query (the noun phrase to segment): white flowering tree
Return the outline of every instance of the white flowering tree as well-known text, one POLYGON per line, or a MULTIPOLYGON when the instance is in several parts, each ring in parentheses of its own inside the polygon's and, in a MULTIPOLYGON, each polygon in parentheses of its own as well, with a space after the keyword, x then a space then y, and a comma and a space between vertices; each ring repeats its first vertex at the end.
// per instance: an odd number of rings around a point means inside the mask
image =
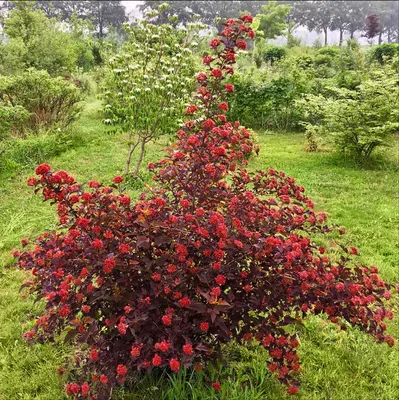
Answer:
MULTIPOLYGON (((184 110, 192 96, 193 89, 194 59, 193 50, 197 45, 197 34, 202 25, 194 23, 180 29, 166 23, 160 24, 152 23, 159 14, 169 6, 165 2, 158 9, 147 14, 145 18, 137 21, 134 25, 125 24, 124 27, 128 36, 128 40, 123 46, 119 53, 109 59, 105 81, 104 100, 105 123, 116 126, 118 130, 128 134, 129 150, 125 170, 126 175, 130 173, 132 157, 136 149, 140 150, 132 176, 137 176, 145 151, 147 143, 158 138, 162 135, 174 133, 182 122, 181 118, 184 114, 184 110)), ((173 23, 170 17, 169 22, 173 23)))

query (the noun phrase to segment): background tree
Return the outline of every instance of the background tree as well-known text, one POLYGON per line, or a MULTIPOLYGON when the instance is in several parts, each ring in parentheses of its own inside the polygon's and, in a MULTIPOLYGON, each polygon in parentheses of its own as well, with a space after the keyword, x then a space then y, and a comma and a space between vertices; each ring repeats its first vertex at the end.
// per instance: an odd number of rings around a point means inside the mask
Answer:
MULTIPOLYGON (((80 19, 89 20, 93 25, 96 36, 102 38, 105 34, 107 29, 111 26, 121 28, 122 24, 127 20, 125 8, 120 1, 45 1, 39 0, 37 1, 30 1, 36 10, 42 10, 48 18, 56 18, 65 21, 70 21, 73 15, 80 19)), ((10 1, 6 1, 3 5, 3 10, 13 10, 18 2, 10 1)))
MULTIPOLYGON (((209 1, 171 1, 169 9, 163 11, 158 17, 155 22, 160 23, 170 16, 176 15, 179 23, 185 24, 192 19, 195 14, 199 15, 201 22, 212 27, 218 27, 218 25, 215 21, 215 19, 222 18, 231 18, 237 16, 245 11, 254 15, 260 11, 261 6, 261 2, 257 1, 209 1)), ((143 13, 151 9, 154 9, 165 1, 156 1, 146 0, 138 7, 143 13)))
POLYGON ((334 13, 335 2, 327 1, 316 1, 308 2, 308 8, 306 12, 306 25, 309 31, 324 32, 324 45, 327 46, 328 42, 328 31, 331 27, 334 13))
MULTIPOLYGON (((120 52, 109 60, 105 81, 104 108, 106 123, 116 125, 123 133, 127 133, 128 137, 129 151, 125 169, 127 175, 130 171, 130 166, 133 154, 137 147, 140 151, 133 175, 137 176, 145 151, 146 144, 162 135, 173 133, 182 122, 180 118, 192 95, 193 83, 191 77, 194 71, 194 61, 191 48, 197 44, 191 40, 196 37, 195 32, 196 24, 189 24, 185 30, 177 30, 168 24, 157 25, 152 22, 159 17, 158 11, 151 10, 144 19, 139 20, 132 26, 125 24, 128 40, 124 43, 120 52)), ((161 5, 158 10, 162 12, 167 5, 161 5)))
POLYGON ((287 30, 288 26, 287 22, 287 18, 290 12, 290 5, 278 5, 276 1, 269 1, 266 5, 262 6, 261 13, 257 14, 256 17, 259 21, 259 25, 258 30, 262 31, 264 35, 265 40, 274 39, 283 34, 287 30))
POLYGON ((78 51, 75 42, 70 32, 63 31, 55 19, 48 19, 43 11, 34 9, 34 3, 23 1, 13 2, 14 8, 8 12, 4 20, 4 26, 3 30, 7 38, 2 48, 0 59, 2 65, 3 73, 14 73, 31 67, 48 71, 52 75, 64 74, 74 69, 76 65, 78 56, 78 51))
POLYGON ((381 28, 378 15, 374 14, 369 14, 366 18, 364 29, 365 32, 363 36, 367 38, 372 42, 373 38, 378 35, 381 30, 381 28))
POLYGON ((399 1, 382 1, 377 4, 373 3, 373 11, 379 18, 380 25, 380 29, 378 37, 378 44, 382 43, 383 34, 387 36, 387 42, 391 43, 392 39, 397 35, 399 24, 399 1))

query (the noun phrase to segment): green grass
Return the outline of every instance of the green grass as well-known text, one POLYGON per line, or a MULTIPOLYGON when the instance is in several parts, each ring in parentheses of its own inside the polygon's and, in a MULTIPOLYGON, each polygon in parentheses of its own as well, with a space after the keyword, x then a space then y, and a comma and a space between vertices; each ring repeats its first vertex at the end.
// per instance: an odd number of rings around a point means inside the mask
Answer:
MULTIPOLYGON (((306 188, 317 208, 328 212, 331 223, 346 226, 348 233, 339 240, 356 245, 360 249, 362 261, 379 266, 383 277, 391 283, 398 283, 398 173, 394 162, 374 161, 371 167, 366 168, 327 152, 304 153, 304 137, 297 134, 272 134, 260 133, 261 155, 251 160, 251 169, 275 168, 284 170, 306 188)), ((13 268, 10 253, 22 237, 33 237, 42 231, 54 228, 55 218, 54 208, 35 197, 25 183, 27 177, 33 175, 30 169, 24 172, 0 174, 0 400, 29 399, 51 400, 64 399, 62 381, 56 374, 56 368, 70 353, 70 348, 60 343, 29 346, 22 341, 21 335, 28 327, 27 321, 40 312, 41 306, 19 292, 24 275, 13 268)), ((320 318, 310 318, 300 330, 302 370, 301 375, 302 385, 299 398, 309 400, 395 400, 399 392, 399 361, 398 344, 392 349, 375 343, 372 339, 354 329, 342 331, 320 318)), ((183 374, 176 376, 145 376, 131 382, 129 386, 115 392, 114 399, 141 400, 157 398, 167 400, 205 400, 210 399, 249 400, 286 399, 284 388, 267 372, 265 351, 259 348, 233 345, 228 350, 228 356, 231 360, 222 392, 217 395, 209 388, 206 377, 183 374)), ((80 139, 75 146, 47 161, 57 169, 65 169, 81 181, 92 179, 107 181, 122 171, 127 152, 123 137, 106 133, 98 114, 99 101, 89 102, 83 115, 74 128, 80 139)), ((159 144, 150 146, 145 161, 160 159, 165 140, 159 144)), ((398 317, 389 326, 390 332, 398 339, 398 317)), ((333 249, 336 236, 320 239, 333 249)))

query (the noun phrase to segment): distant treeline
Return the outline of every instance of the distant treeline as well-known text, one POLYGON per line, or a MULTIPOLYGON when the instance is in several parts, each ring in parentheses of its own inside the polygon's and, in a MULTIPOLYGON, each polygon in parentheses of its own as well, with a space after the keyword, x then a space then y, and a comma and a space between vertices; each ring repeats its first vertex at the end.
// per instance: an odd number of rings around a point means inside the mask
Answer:
MULTIPOLYGON (((323 32, 326 45, 328 41, 328 31, 339 31, 341 43, 344 39, 345 35, 350 38, 354 37, 355 32, 361 32, 365 30, 366 18, 370 15, 377 15, 378 42, 399 42, 399 1, 324 1, 276 1, 278 5, 285 4, 291 7, 288 17, 288 34, 292 34, 297 27, 304 26, 310 31, 323 32)), ((75 14, 77 18, 90 20, 95 28, 96 37, 103 37, 111 25, 117 28, 128 19, 125 8, 120 1, 36 1, 35 7, 44 10, 48 17, 55 17, 65 21, 69 20, 75 14)), ((168 16, 177 15, 178 19, 177 23, 186 23, 191 20, 194 15, 198 15, 203 23, 216 27, 215 18, 233 18, 243 12, 249 12, 253 15, 260 13, 262 6, 266 5, 268 1, 194 1, 170 1, 170 8, 158 17, 159 22, 166 21, 168 16)), ((139 8, 141 13, 157 7, 166 1, 150 1, 143 1, 139 8)), ((3 1, 2 10, 8 10, 15 7, 15 1, 3 1)))

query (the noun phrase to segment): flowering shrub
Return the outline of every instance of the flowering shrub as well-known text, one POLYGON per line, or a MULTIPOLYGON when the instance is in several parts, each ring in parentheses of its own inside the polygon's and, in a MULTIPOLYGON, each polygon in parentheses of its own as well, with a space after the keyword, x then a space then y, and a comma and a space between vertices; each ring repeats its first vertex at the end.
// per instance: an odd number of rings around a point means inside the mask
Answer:
MULTIPOLYGON (((64 171, 53 172, 47 163, 36 167, 37 178, 30 178, 28 184, 56 205, 62 230, 38 236, 34 247, 21 253, 15 252, 19 267, 32 272, 32 280, 25 284, 38 299, 45 299, 46 310, 36 321, 35 327, 24 335, 27 340, 45 341, 62 332, 78 346, 66 391, 68 395, 77 398, 106 399, 114 385, 122 384, 128 375, 138 371, 165 367, 177 373, 183 367, 201 369, 210 361, 220 359, 222 345, 231 341, 257 340, 270 354, 269 368, 293 395, 299 390, 295 374, 301 368, 296 350, 298 343, 296 336, 286 332, 285 327, 300 322, 309 313, 325 313, 333 323, 348 322, 392 346, 393 338, 385 333, 384 319, 393 317, 384 307, 381 300, 390 298, 389 286, 379 278, 377 267, 350 266, 350 261, 359 251, 355 248, 343 249, 340 259, 334 261, 325 254, 325 249, 311 243, 311 234, 330 231, 324 213, 316 213, 312 202, 294 179, 272 169, 266 172, 249 173, 245 168, 248 156, 256 149, 247 130, 236 123, 226 122, 227 94, 234 91, 233 85, 224 83, 225 76, 232 74, 237 49, 246 47, 245 37, 254 36, 248 25, 252 18, 245 16, 237 20, 228 20, 219 38, 210 41, 215 55, 203 58, 207 70, 198 74, 197 101, 188 107, 186 113, 192 117, 178 133, 179 139, 163 161, 149 164, 157 184, 134 203, 122 189, 123 177, 117 176, 109 187, 92 180, 85 188, 64 171)), ((212 383, 213 390, 222 390, 218 381, 212 383)))
POLYGON ((194 71, 194 57, 191 51, 197 47, 195 40, 199 29, 203 28, 202 24, 189 23, 186 29, 175 29, 171 24, 155 24, 154 19, 169 6, 163 2, 157 9, 146 14, 144 19, 139 19, 132 27, 127 22, 124 26, 128 40, 123 45, 120 52, 109 59, 105 80, 104 95, 104 105, 105 123, 116 126, 129 136, 129 151, 124 174, 129 174, 132 156, 136 148, 140 149, 133 175, 137 176, 142 161, 147 143, 158 138, 163 135, 175 132, 182 120, 183 112, 195 89, 192 78, 194 71))

